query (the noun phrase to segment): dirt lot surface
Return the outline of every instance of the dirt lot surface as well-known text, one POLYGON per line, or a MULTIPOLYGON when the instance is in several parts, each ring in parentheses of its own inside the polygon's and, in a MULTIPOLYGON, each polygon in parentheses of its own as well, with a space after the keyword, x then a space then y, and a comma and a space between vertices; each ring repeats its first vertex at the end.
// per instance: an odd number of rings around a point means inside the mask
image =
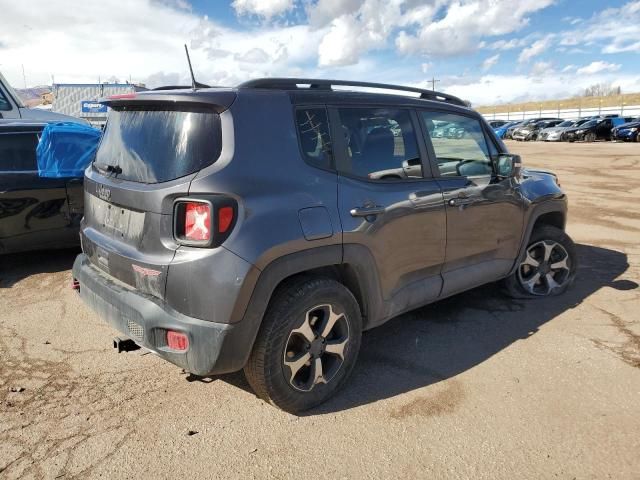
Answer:
POLYGON ((109 341, 117 333, 102 323, 69 288, 70 268, 75 252, 32 254, 0 258, 0 478, 360 478, 563 478, 640 478, 640 144, 569 144, 511 143, 509 148, 523 155, 526 165, 554 169, 571 198, 569 232, 576 241, 581 264, 575 287, 561 298, 533 301, 509 301, 493 286, 482 287, 396 319, 364 336, 360 360, 348 387, 332 401, 302 417, 291 416, 262 403, 250 391, 241 373, 205 381, 190 381, 180 369, 142 351, 115 354, 109 341))

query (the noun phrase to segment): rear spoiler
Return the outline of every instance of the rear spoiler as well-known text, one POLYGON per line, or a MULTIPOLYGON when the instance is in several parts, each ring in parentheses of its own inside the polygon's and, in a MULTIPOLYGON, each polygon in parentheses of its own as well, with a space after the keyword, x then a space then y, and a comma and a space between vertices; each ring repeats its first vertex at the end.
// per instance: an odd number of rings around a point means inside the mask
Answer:
POLYGON ((220 89, 202 90, 194 91, 189 88, 182 90, 154 90, 142 92, 117 95, 106 97, 99 100, 99 103, 115 108, 122 106, 148 106, 157 108, 163 106, 169 107, 168 110, 174 110, 181 105, 192 107, 200 107, 213 110, 217 113, 221 113, 229 108, 236 98, 236 92, 230 89, 220 89))

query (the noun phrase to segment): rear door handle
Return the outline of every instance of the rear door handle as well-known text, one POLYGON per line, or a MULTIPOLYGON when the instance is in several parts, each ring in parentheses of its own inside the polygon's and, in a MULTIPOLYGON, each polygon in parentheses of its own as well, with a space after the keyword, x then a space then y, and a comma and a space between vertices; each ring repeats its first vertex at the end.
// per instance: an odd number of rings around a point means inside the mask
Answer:
POLYGON ((474 201, 473 199, 466 198, 462 197, 464 198, 454 198, 449 200, 448 203, 451 206, 459 206, 468 205, 475 202, 474 201))
POLYGON ((385 211, 385 207, 379 206, 375 206, 371 207, 357 207, 350 210, 351 217, 364 217, 382 215, 385 211))

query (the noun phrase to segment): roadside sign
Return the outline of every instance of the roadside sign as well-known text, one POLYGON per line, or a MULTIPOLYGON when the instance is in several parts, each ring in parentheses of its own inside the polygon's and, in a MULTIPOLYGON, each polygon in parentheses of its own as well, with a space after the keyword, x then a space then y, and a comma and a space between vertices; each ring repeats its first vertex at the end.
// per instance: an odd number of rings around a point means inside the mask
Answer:
POLYGON ((102 104, 95 101, 81 101, 81 109, 82 113, 93 113, 91 114, 100 113, 107 113, 107 106, 102 104))

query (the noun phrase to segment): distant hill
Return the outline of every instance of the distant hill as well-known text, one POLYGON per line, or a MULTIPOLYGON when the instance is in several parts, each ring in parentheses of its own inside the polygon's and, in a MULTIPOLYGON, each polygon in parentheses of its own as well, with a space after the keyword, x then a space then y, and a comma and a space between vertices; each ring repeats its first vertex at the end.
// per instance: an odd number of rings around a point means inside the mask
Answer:
POLYGON ((15 89, 23 102, 28 107, 34 107, 40 105, 46 105, 51 103, 53 99, 52 94, 52 87, 45 85, 22 89, 15 89))
POLYGON ((555 100, 536 101, 488 106, 481 106, 474 108, 479 112, 485 114, 490 114, 495 111, 500 112, 510 111, 515 112, 542 110, 552 110, 557 108, 566 109, 592 108, 605 107, 617 107, 623 105, 640 105, 640 93, 630 93, 626 94, 606 96, 602 97, 577 97, 555 100))

